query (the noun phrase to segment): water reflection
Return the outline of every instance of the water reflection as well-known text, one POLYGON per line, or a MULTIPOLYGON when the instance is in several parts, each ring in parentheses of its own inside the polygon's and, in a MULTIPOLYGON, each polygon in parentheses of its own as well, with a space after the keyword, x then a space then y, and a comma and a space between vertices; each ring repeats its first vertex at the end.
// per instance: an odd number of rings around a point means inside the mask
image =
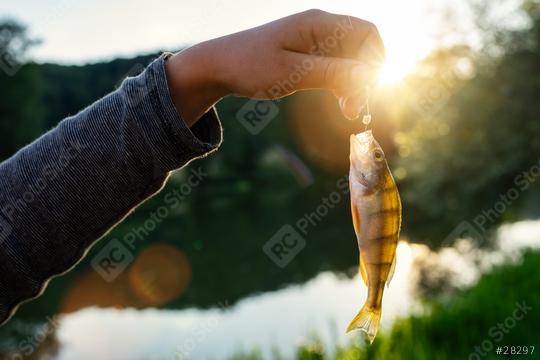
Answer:
MULTIPOLYGON (((224 309, 167 311, 150 309, 145 310, 87 309, 65 317, 59 330, 58 337, 63 345, 59 359, 93 359, 97 358, 118 359, 130 359, 139 358, 152 359, 191 358, 196 359, 223 358, 241 349, 259 348, 267 358, 271 356, 272 348, 277 348, 286 357, 290 357, 296 345, 308 340, 307 336, 315 330, 325 344, 330 345, 336 341, 344 343, 361 334, 345 335, 345 328, 364 301, 367 291, 358 275, 352 279, 338 276, 330 272, 324 272, 302 285, 291 286, 285 289, 244 299, 231 308, 224 309), (88 338, 89 333, 100 334, 88 338)), ((407 314, 412 309, 411 281, 411 268, 415 254, 421 254, 422 245, 412 245, 402 242, 398 248, 398 261, 395 276, 384 298, 383 328, 388 327, 396 316, 407 314)))
MULTIPOLYGON (((167 245, 151 245, 139 255, 141 259, 115 286, 103 287, 105 283, 95 278, 97 274, 88 272, 76 280, 63 306, 63 311, 71 313, 55 317, 46 336, 36 333, 32 347, 28 350, 22 341, 10 345, 13 354, 47 354, 59 359, 191 359, 226 358, 242 350, 259 349, 269 359, 276 348, 285 359, 291 357, 296 347, 312 340, 315 333, 325 347, 330 347, 363 337, 361 333, 345 334, 344 329, 365 299, 367 291, 358 275, 352 279, 332 272, 322 272, 306 283, 246 298, 229 306, 226 298, 216 300, 215 306, 206 310, 192 308, 181 310, 149 309, 135 309, 145 303, 158 303, 181 295, 190 277, 189 264, 180 251, 167 245), (137 286, 147 283, 154 284, 151 292, 137 286), (154 267, 169 270, 171 274, 151 272, 154 267), (84 307, 91 304, 96 304, 110 308, 84 307), (148 280, 164 277, 158 282, 148 280)), ((398 260, 395 275, 383 301, 382 329, 387 331, 396 318, 423 311, 417 292, 426 276, 449 280, 452 289, 473 284, 482 274, 498 264, 518 261, 524 249, 540 247, 540 221, 526 221, 499 227, 495 240, 496 247, 491 250, 474 248, 468 240, 459 240, 454 247, 431 252, 426 246, 401 242, 398 247, 398 260)))
POLYGON ((450 297, 457 289, 473 285, 485 273, 489 272, 496 266, 508 263, 517 263, 525 249, 540 247, 540 221, 536 220, 501 225, 494 234, 493 248, 476 247, 470 239, 458 239, 452 247, 443 248, 437 252, 431 252, 427 247, 419 247, 415 249, 423 253, 416 254, 414 263, 416 292, 418 296, 429 297, 450 297))
MULTIPOLYGON (((240 301, 232 307, 217 307, 207 310, 190 309, 175 311, 149 309, 143 310, 127 309, 123 310, 89 308, 64 317, 57 334, 62 347, 58 359, 132 359, 136 358, 155 359, 188 358, 192 359, 225 358, 241 350, 260 349, 265 358, 270 358, 276 348, 286 358, 292 356, 295 347, 310 340, 310 335, 315 332, 325 346, 332 346, 337 343, 343 344, 363 334, 358 333, 346 335, 344 329, 364 301, 367 291, 358 275, 351 279, 329 272, 324 272, 302 285, 294 285, 281 290, 250 297, 240 301), (89 332, 100 335, 88 337, 89 332)), ((524 248, 540 246, 540 221, 526 221, 500 227, 497 233, 496 249, 491 251, 472 248, 467 240, 460 240, 455 247, 432 252, 425 246, 401 242, 398 247, 398 260, 395 275, 383 301, 382 328, 387 330, 395 318, 423 310, 414 294, 423 270, 422 264, 427 265, 432 274, 437 274, 438 269, 450 269, 455 287, 471 285, 483 272, 500 263, 518 260, 524 248)))

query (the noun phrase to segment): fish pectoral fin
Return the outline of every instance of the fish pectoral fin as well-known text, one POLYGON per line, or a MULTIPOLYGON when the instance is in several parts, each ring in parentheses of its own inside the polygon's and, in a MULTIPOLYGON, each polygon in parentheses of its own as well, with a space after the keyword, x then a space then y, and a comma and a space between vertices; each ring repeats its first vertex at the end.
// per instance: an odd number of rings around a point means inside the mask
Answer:
POLYGON ((367 271, 364 263, 361 256, 360 255, 359 266, 361 275, 364 282, 366 286, 368 286, 368 282, 367 271))
POLYGON ((354 230, 356 235, 359 236, 360 232, 360 218, 357 207, 355 206, 351 196, 351 211, 353 223, 354 230))
POLYGON ((388 288, 390 283, 390 282, 392 279, 395 271, 396 263, 396 255, 394 255, 393 260, 390 267, 386 283, 387 285, 388 288))

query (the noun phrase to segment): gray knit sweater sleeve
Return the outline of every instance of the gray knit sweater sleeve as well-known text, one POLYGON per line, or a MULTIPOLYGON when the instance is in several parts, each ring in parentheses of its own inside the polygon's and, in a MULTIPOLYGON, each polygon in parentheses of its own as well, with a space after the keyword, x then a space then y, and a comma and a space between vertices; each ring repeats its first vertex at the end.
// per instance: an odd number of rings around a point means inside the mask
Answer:
POLYGON ((171 171, 182 167, 192 160, 214 151, 221 142, 222 136, 221 126, 214 109, 205 114, 190 130, 177 112, 169 92, 164 65, 168 54, 154 61, 140 76, 126 79, 120 88, 96 102, 76 115, 64 119, 58 126, 18 152, 0 165, 0 324, 6 321, 20 303, 39 295, 50 278, 71 268, 84 256, 89 247, 140 204, 161 189, 171 171))

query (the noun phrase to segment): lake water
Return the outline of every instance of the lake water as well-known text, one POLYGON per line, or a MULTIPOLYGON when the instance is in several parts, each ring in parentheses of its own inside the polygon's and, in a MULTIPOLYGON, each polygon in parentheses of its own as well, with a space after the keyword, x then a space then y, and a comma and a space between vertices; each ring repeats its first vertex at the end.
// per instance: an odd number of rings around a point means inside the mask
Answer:
MULTIPOLYGON (((326 346, 347 342, 363 334, 356 332, 347 335, 344 331, 365 300, 367 290, 358 275, 353 278, 340 277, 331 272, 322 272, 306 283, 246 298, 230 307, 226 304, 217 304, 214 308, 206 310, 190 309, 170 310, 147 309, 143 310, 127 309, 122 310, 89 308, 61 317, 57 334, 60 345, 59 359, 65 360, 72 359, 223 359, 240 350, 260 349, 266 359, 271 357, 273 347, 286 357, 290 357, 297 345, 307 341, 315 331, 326 346)), ((415 301, 414 291, 417 273, 414 265, 417 261, 426 259, 450 269, 459 285, 473 284, 483 271, 487 271, 494 265, 509 261, 518 261, 523 248, 540 247, 540 221, 524 221, 500 227, 497 233, 497 245, 495 251, 473 250, 465 240, 458 243, 456 247, 444 249, 436 253, 430 252, 427 247, 400 242, 398 249, 398 262, 392 283, 385 293, 383 304, 382 329, 388 328, 396 318, 422 309, 415 301), (480 268, 474 265, 480 259, 480 268)))

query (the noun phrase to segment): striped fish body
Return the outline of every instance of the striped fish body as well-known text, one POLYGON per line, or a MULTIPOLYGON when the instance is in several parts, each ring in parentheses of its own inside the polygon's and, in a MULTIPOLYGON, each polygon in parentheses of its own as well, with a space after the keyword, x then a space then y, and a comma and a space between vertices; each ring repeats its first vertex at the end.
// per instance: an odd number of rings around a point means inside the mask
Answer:
POLYGON ((363 279, 368 288, 368 296, 364 305, 358 315, 353 319, 347 331, 359 328, 365 331, 372 343, 378 330, 382 308, 382 301, 385 284, 391 280, 395 266, 397 245, 401 223, 401 204, 399 194, 394 180, 389 169, 383 152, 380 146, 373 137, 370 130, 363 133, 351 136, 351 152, 350 159, 351 163, 349 179, 350 187, 352 218, 360 252, 360 271, 363 279))

